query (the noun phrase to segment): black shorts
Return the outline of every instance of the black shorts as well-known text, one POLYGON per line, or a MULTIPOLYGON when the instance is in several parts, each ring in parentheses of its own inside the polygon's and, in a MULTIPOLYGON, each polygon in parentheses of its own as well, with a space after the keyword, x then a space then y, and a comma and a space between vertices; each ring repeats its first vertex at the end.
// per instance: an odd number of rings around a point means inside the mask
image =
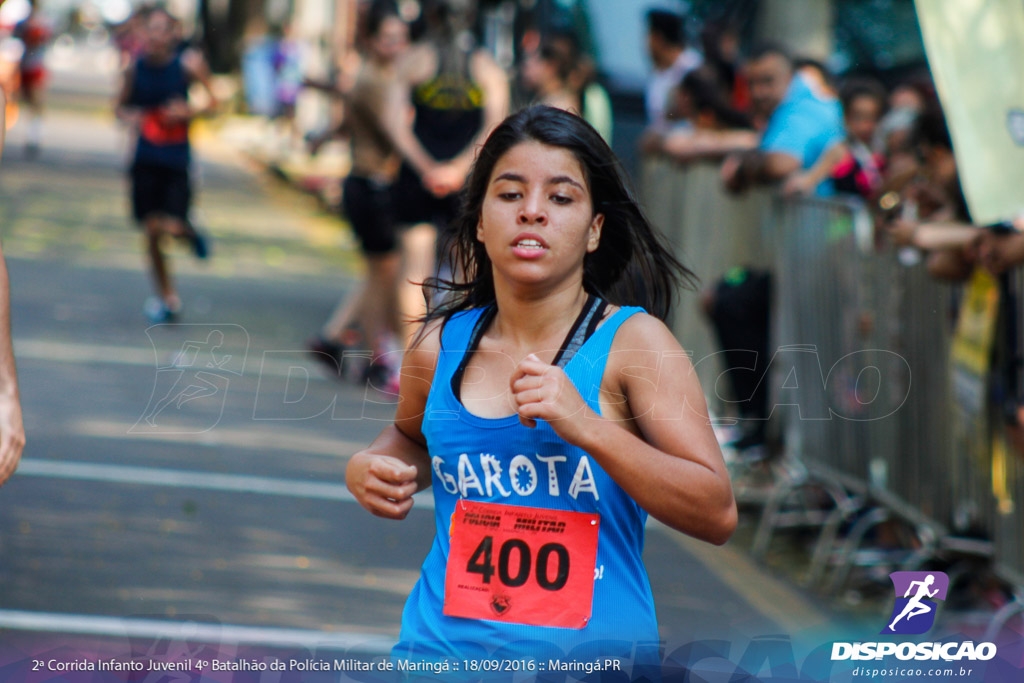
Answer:
POLYGON ((441 233, 449 231, 461 208, 461 194, 457 193, 441 198, 436 197, 424 187, 419 176, 406 164, 402 165, 394 190, 396 210, 396 217, 399 223, 410 225, 425 223, 433 223, 441 233))
POLYGON ((133 216, 141 225, 150 215, 159 214, 177 218, 187 223, 191 200, 191 191, 189 173, 187 168, 182 169, 145 163, 136 163, 130 168, 132 205, 133 216))
POLYGON ((356 234, 361 241, 363 252, 368 255, 387 254, 397 249, 397 237, 394 216, 394 202, 392 185, 382 184, 368 178, 356 176, 348 176, 343 183, 342 208, 356 234))

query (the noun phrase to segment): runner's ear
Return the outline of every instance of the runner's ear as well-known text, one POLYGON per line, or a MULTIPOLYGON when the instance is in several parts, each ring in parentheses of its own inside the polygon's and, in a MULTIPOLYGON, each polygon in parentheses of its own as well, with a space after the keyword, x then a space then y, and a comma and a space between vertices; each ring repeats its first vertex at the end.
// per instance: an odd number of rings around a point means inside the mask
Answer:
POLYGON ((588 232, 587 253, 593 253, 598 248, 604 221, 604 214, 598 213, 593 218, 588 232))

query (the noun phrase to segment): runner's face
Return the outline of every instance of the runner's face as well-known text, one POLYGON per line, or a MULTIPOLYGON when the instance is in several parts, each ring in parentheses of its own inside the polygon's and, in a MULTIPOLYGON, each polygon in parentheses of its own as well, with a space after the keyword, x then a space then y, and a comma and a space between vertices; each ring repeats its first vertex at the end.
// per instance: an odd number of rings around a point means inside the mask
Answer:
POLYGON ((597 250, 604 218, 602 214, 594 214, 592 200, 584 171, 576 157, 568 150, 532 141, 515 145, 499 159, 493 170, 483 203, 476 238, 483 242, 494 269, 495 278, 501 277, 522 284, 549 284, 561 281, 579 271, 581 278, 584 255, 597 250))
POLYGON ((146 22, 146 46, 149 54, 162 54, 170 50, 173 45, 175 38, 175 28, 171 19, 162 13, 156 13, 146 22))

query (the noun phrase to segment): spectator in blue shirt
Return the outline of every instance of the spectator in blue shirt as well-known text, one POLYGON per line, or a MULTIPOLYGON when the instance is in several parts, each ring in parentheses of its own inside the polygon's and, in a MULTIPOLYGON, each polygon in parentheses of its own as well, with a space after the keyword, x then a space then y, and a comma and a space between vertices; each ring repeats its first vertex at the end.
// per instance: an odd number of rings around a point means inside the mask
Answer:
MULTIPOLYGON (((810 168, 829 147, 843 139, 842 113, 838 101, 817 97, 802 77, 795 74, 792 60, 782 48, 768 44, 754 51, 747 61, 746 70, 754 119, 763 122, 764 130, 757 149, 728 157, 722 166, 722 176, 727 188, 740 193, 753 185, 775 183, 796 171, 810 168)), ((831 182, 825 181, 816 189, 819 195, 831 194, 831 182)))

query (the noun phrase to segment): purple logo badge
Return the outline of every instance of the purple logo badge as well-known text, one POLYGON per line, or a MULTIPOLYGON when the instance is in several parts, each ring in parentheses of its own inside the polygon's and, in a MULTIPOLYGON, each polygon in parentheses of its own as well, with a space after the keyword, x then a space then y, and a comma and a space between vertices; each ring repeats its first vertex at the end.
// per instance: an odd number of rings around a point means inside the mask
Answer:
POLYGON ((937 600, 945 600, 947 594, 949 579, 945 573, 937 571, 899 571, 889 574, 894 586, 896 600, 889 622, 880 634, 894 634, 913 635, 926 633, 933 625, 936 614, 937 600))

